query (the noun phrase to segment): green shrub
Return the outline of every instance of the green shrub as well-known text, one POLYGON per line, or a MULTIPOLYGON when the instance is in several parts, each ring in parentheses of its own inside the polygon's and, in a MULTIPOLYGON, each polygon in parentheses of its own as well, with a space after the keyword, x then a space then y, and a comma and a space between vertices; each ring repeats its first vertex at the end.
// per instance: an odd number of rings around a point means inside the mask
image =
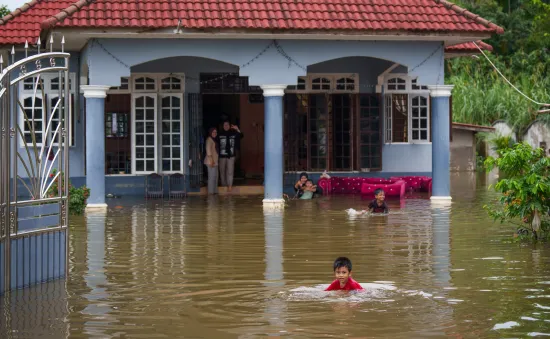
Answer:
MULTIPOLYGON (((69 189, 68 201, 69 207, 69 212, 72 214, 82 214, 85 210, 88 198, 90 194, 90 190, 88 187, 84 186, 76 188, 71 184, 69 179, 68 187, 69 189)), ((49 197, 59 197, 58 193, 59 185, 63 185, 65 180, 63 171, 61 173, 49 189, 47 193, 49 197)), ((54 169, 50 175, 53 179, 57 173, 57 170, 54 169)))
POLYGON ((485 167, 488 172, 497 167, 505 178, 500 180, 493 188, 502 195, 499 199, 500 204, 496 206, 485 205, 484 207, 495 220, 514 222, 520 221, 520 231, 531 234, 535 238, 548 238, 550 229, 550 219, 548 215, 550 208, 550 158, 545 156, 544 152, 541 148, 533 149, 528 143, 519 143, 510 148, 497 149, 498 158, 488 157, 485 162, 485 167))

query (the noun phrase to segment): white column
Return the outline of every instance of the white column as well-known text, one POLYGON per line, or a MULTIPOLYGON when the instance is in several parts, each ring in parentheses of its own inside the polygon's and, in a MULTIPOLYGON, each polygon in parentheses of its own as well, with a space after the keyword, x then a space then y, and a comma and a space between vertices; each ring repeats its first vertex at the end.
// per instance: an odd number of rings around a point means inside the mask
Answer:
POLYGON ((451 92, 454 86, 452 85, 437 85, 435 86, 428 86, 432 100, 432 116, 431 124, 432 146, 432 200, 451 200, 450 187, 450 128, 451 124, 450 117, 450 107, 449 107, 451 92))
POLYGON ((104 122, 105 112, 105 97, 110 86, 92 85, 83 85, 80 87, 86 99, 86 132, 85 136, 86 142, 86 184, 90 189, 90 195, 87 201, 87 210, 94 209, 106 209, 107 205, 105 201, 105 126, 104 122))
POLYGON ((261 85, 265 99, 264 102, 265 127, 264 142, 265 153, 264 151, 264 199, 262 203, 270 205, 284 206, 283 191, 284 160, 283 147, 283 101, 284 91, 288 85, 261 85))

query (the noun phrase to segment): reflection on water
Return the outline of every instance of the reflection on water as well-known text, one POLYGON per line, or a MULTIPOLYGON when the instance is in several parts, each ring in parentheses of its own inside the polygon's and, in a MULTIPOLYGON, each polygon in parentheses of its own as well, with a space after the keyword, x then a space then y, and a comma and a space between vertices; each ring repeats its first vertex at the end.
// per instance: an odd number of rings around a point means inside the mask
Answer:
POLYGON ((411 338, 426 337, 520 337, 550 334, 550 248, 546 245, 509 244, 511 228, 492 223, 482 208, 492 197, 474 176, 453 175, 453 205, 434 204, 421 196, 400 202, 390 201, 391 212, 388 216, 349 218, 345 209, 364 209, 368 202, 357 197, 337 197, 292 202, 283 210, 264 209, 259 197, 199 197, 167 202, 118 200, 107 213, 72 218, 70 246, 71 269, 69 282, 59 281, 16 292, 0 300, 0 338, 7 338, 252 338, 268 336, 315 338, 330 336, 411 338), (326 293, 321 290, 333 279, 331 264, 341 254, 353 260, 353 277, 366 287, 363 293, 326 293))

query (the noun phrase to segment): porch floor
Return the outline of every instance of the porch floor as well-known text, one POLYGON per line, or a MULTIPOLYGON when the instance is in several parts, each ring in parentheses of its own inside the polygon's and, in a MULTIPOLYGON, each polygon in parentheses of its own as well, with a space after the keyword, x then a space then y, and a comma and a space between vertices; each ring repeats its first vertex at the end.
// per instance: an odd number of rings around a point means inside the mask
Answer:
MULTIPOLYGON (((259 185, 241 185, 239 186, 233 186, 232 191, 227 193, 227 187, 221 187, 223 186, 218 187, 218 191, 219 195, 264 195, 264 187, 259 185)), ((207 195, 208 193, 207 187, 201 187, 200 192, 190 192, 187 194, 191 196, 202 195, 207 195)))

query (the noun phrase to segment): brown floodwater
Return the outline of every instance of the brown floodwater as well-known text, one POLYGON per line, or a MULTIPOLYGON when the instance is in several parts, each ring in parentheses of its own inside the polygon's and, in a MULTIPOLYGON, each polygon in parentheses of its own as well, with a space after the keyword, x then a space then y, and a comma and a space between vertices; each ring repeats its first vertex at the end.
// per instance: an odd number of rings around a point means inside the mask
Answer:
POLYGON ((267 337, 317 338, 332 337, 365 338, 512 338, 550 335, 550 249, 549 245, 512 242, 513 226, 493 223, 482 208, 496 196, 487 191, 486 184, 472 175, 453 176, 453 201, 451 205, 435 205, 422 194, 400 202, 390 201, 391 214, 387 216, 353 217, 344 210, 364 208, 368 202, 357 197, 334 196, 308 201, 292 201, 282 210, 264 210, 260 197, 192 197, 179 201, 153 201, 112 199, 108 213, 71 218, 69 280, 52 282, 15 292, 0 300, 0 338, 250 338, 267 337), (332 263, 337 256, 348 256, 353 262, 353 277, 366 288, 363 293, 324 293, 322 288, 333 280, 332 263))

